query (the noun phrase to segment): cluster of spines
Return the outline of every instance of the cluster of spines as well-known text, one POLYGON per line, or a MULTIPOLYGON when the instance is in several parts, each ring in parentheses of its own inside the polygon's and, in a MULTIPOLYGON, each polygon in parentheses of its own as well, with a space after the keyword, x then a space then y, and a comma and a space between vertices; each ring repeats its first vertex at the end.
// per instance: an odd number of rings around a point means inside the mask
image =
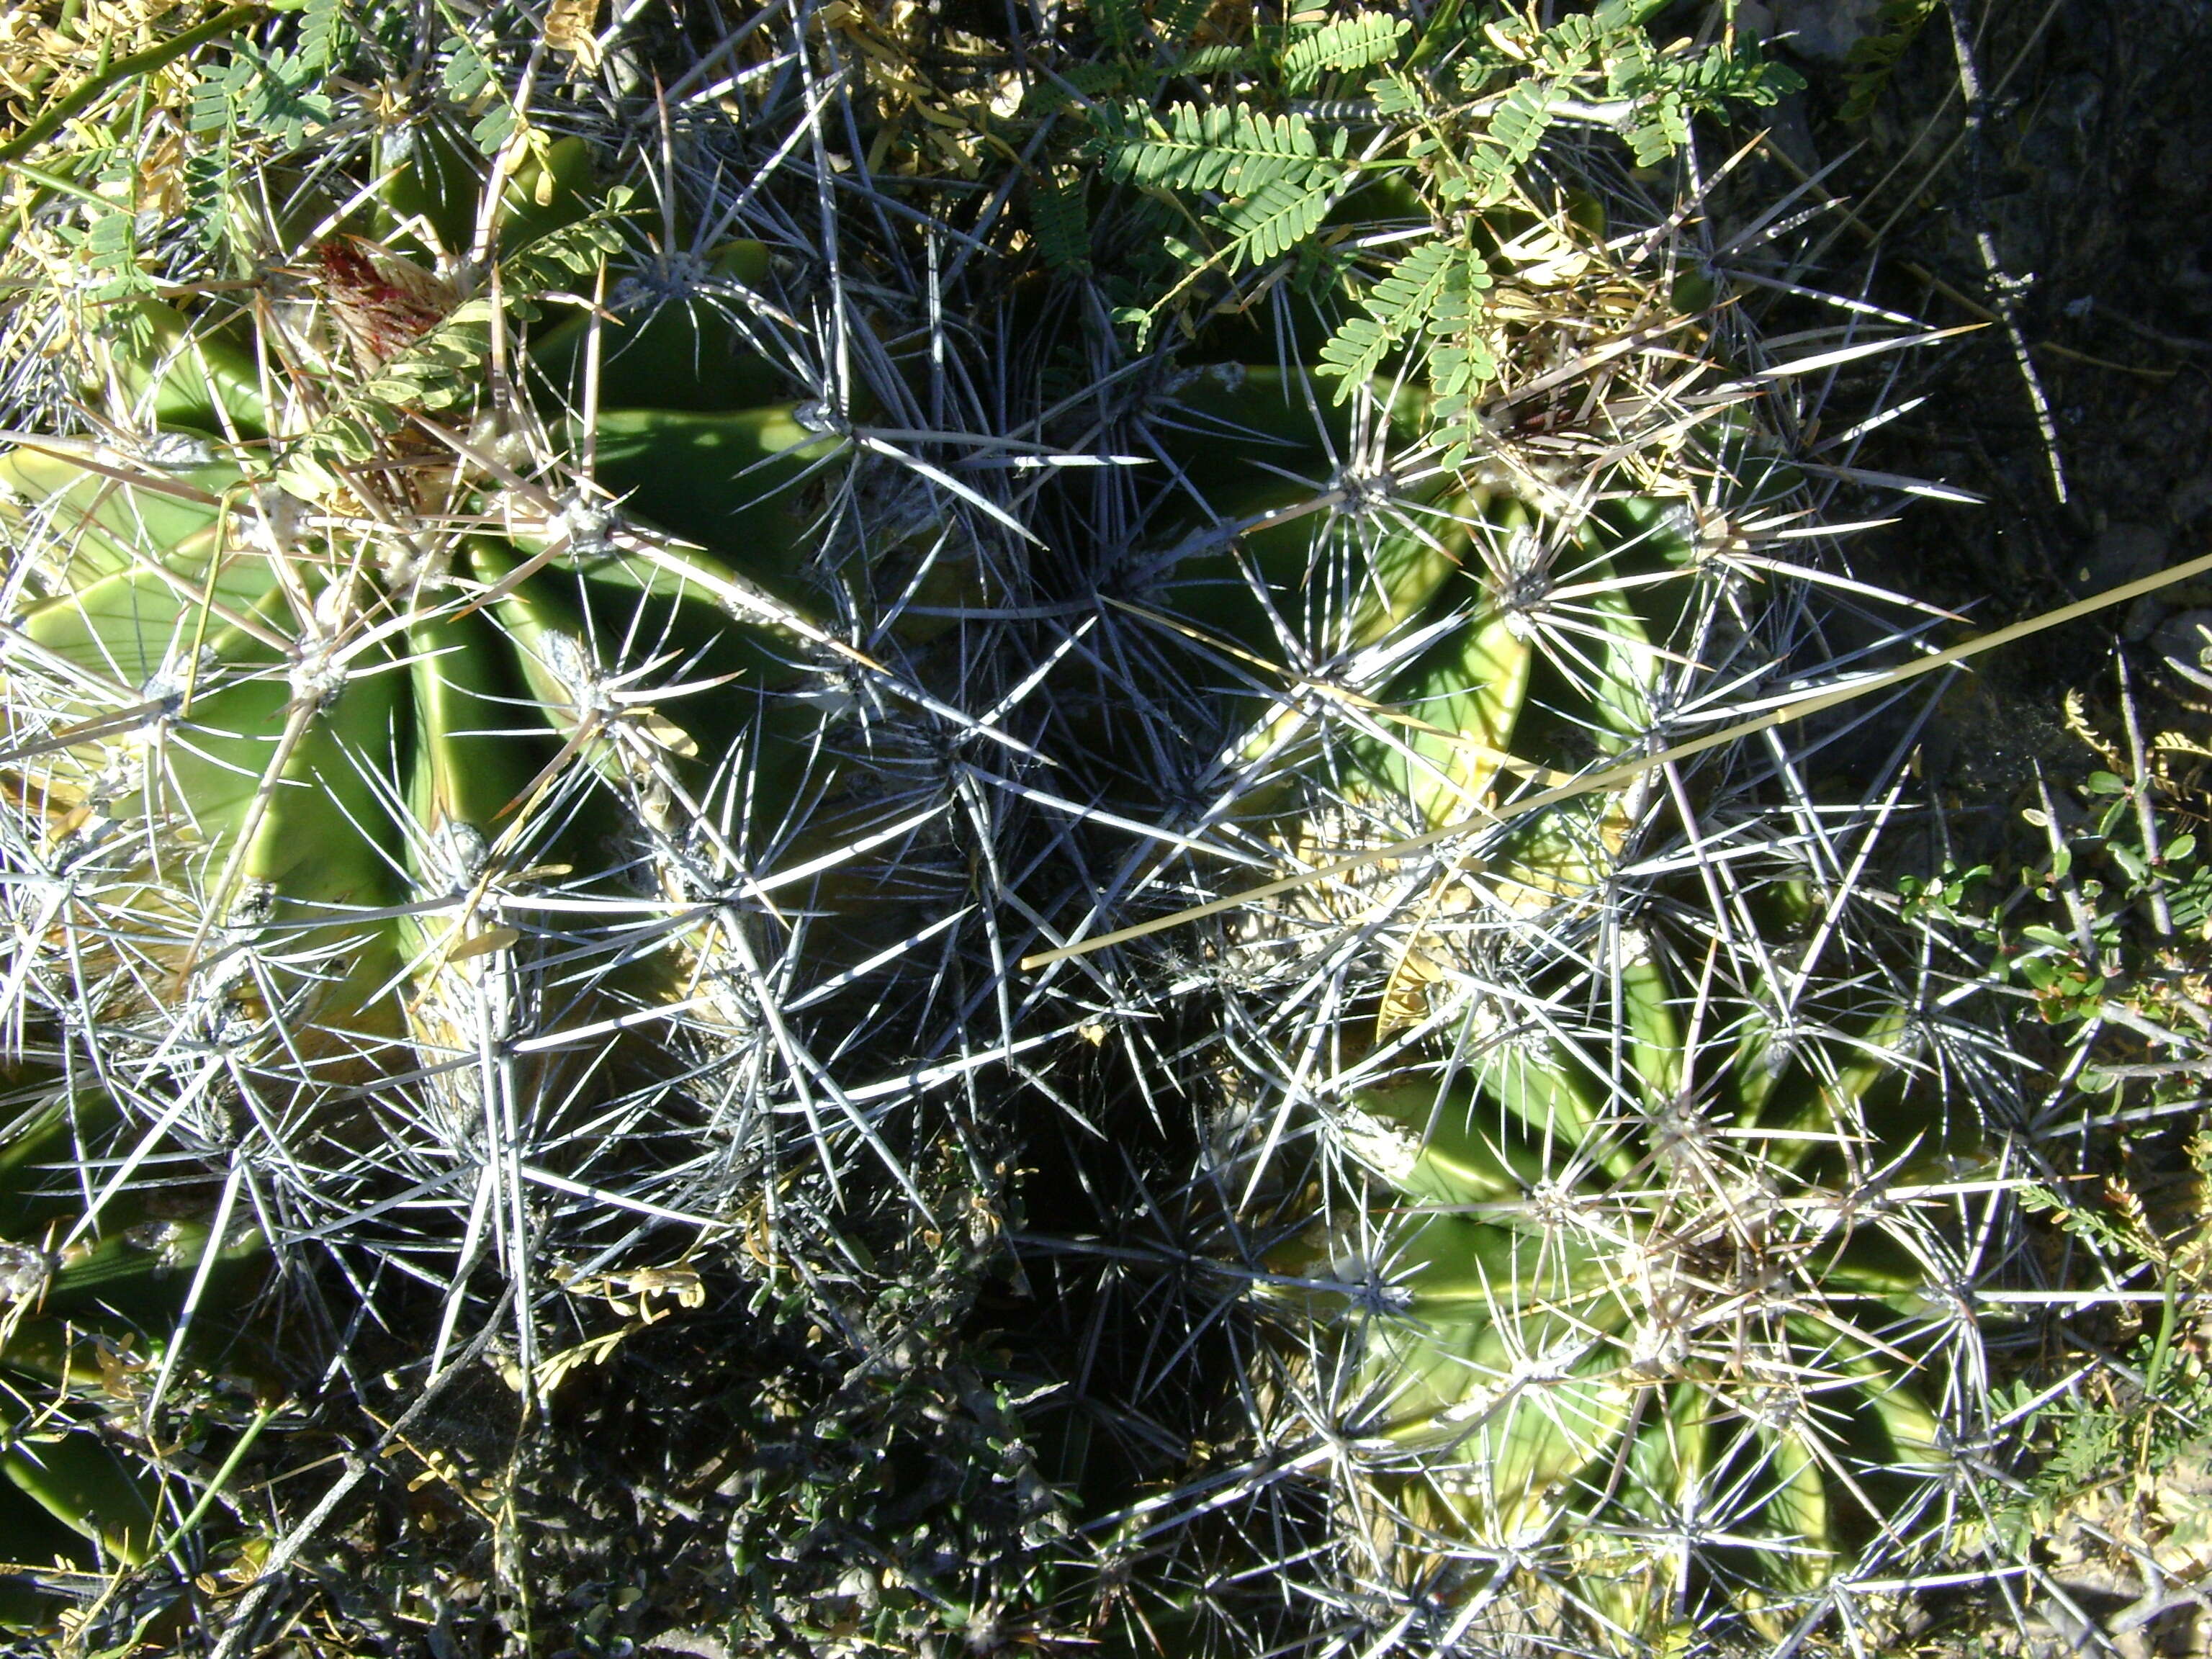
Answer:
MULTIPOLYGON (((1803 757, 1784 746, 1643 783, 1625 803, 1376 861, 1370 874, 1260 906, 1192 946, 1027 984, 1010 971, 1021 952, 1429 828, 1443 817, 1752 709, 1771 688, 1758 666, 1804 644, 1795 595, 1747 618, 1727 562, 1632 581, 1588 562, 1576 533, 1596 501, 1576 464, 1701 417, 1648 384, 1569 442, 1492 445, 1471 418, 1443 465, 1485 468, 1544 510, 1520 525, 1420 492, 1439 455, 1395 432, 1368 382, 1414 331, 1472 355, 1482 261, 1425 243, 1376 283, 1313 365, 1354 414, 1354 447, 1300 500, 1179 529, 1181 555, 1218 554, 1210 581, 1273 614, 1278 634, 1261 651, 1159 592, 1132 571, 1172 569, 1140 497, 1111 466, 1103 513, 1050 519, 1036 584, 1053 629, 968 624, 957 674, 884 661, 905 649, 854 584, 836 587, 843 651, 813 696, 861 719, 829 740, 915 785, 916 820, 860 860, 876 887, 930 889, 849 966, 848 1006, 901 1030, 893 1063, 869 1071, 866 1044, 796 1032, 822 987, 799 961, 822 918, 757 911, 727 826, 749 785, 739 758, 697 799, 653 787, 653 756, 693 735, 643 697, 623 741, 557 775, 529 811, 550 826, 607 791, 623 798, 624 895, 543 873, 495 900, 605 921, 537 922, 442 968, 422 1006, 457 1041, 362 1031, 337 1054, 267 1050, 259 1073, 289 1104, 261 1127, 267 1162, 246 1158, 219 1062, 193 1062, 157 1018, 132 1033, 114 1011, 173 1007, 173 951, 146 948, 149 933, 224 951, 257 923, 210 871, 190 876, 205 914, 146 915, 134 859, 103 897, 23 819, 22 893, 70 881, 109 975, 89 984, 24 942, 46 1006, 104 1055, 142 1124, 122 1157, 187 1154, 228 1169, 225 1202, 253 1205, 275 1238, 328 1240, 362 1285, 387 1268, 447 1291, 442 1356, 466 1306, 515 1285, 521 1375, 538 1360, 532 1318, 556 1293, 527 1276, 548 1231, 574 1239, 577 1273, 638 1257, 674 1216, 728 1222, 783 1163, 805 1169, 804 1200, 835 1214, 842 1186, 884 1179, 928 1215, 905 1107, 1006 1066, 1086 1135, 1133 1111, 1195 1114, 1182 1164, 1140 1168, 1159 1273, 1191 1300, 1186 1334, 1136 1367, 1143 1395, 1206 1391, 1194 1357, 1230 1367, 1210 1424, 1243 1462, 1132 1510, 1121 1530, 1145 1547, 1224 1515, 1303 1607, 1281 1618, 1360 1620, 1407 1649, 1513 1637, 1598 1643, 1623 1626, 1571 1553, 1531 1552, 1526 1607, 1503 1594, 1500 1546, 1447 1538, 1396 1496, 1418 1456, 1334 1444, 1387 1409, 1389 1391, 1316 1322, 1279 1342, 1254 1333, 1281 1320, 1279 1249, 1317 1204, 1372 1246, 1366 1312, 1402 1316, 1402 1237, 1374 1175, 1328 1126, 1374 1041, 1417 1057, 1472 996, 1503 997, 1553 1027, 1590 1018, 1558 983, 1561 963, 1593 963, 1685 890, 1708 907, 1690 933, 1740 979, 1779 948, 1742 920, 1758 896, 1735 871, 1773 858, 1848 896, 1858 869, 1835 858, 1836 827, 1804 814, 1803 757), (1515 773, 1434 700, 1389 707, 1407 634, 1316 639, 1237 541, 1282 532, 1271 518, 1319 524, 1298 602, 1357 617, 1377 541, 1411 533, 1488 568, 1499 652, 1526 645, 1574 702, 1541 711, 1565 736, 1558 752, 1515 773), (599 1149, 557 1175, 520 1158, 449 1121, 450 1073, 482 1057, 524 1113, 560 1110, 561 1067, 518 1087, 514 1054, 592 984, 608 992, 588 1025, 611 1034, 659 1018, 621 970, 647 955, 678 964, 685 1011, 661 1023, 683 1063, 544 1131, 599 1149), (386 1133, 349 1163, 312 1168, 294 1156, 313 1091, 356 1096, 386 1133), (1128 1056, 1127 1100, 1081 1099, 1029 1065, 1061 1038, 1128 1056), (1620 623, 1650 585, 1691 590, 1682 623, 1640 641, 1620 623), (1473 907, 1445 894, 1485 860, 1512 870, 1473 907), (1515 1626, 1549 1593, 1565 1623, 1515 1626), (1106 773, 1073 750, 1105 727, 1106 773), (446 1179, 459 1164, 483 1172, 464 1202, 446 1179)), ((1101 114, 1109 162, 1134 185, 1231 193, 1234 263, 1266 262, 1317 233, 1341 169, 1300 117, 1182 106, 1156 127, 1101 114)), ((849 293, 833 286, 789 365, 834 414, 864 401, 842 363, 872 364, 879 475, 919 489, 985 547, 1030 504, 990 495, 984 469, 906 466, 923 413, 849 293)), ((1744 519, 1743 475, 1770 465, 1734 438, 1674 476, 1601 490, 1662 495, 1671 480, 1692 514, 1744 519)), ((852 189, 801 158, 795 194, 763 197, 702 172, 657 180, 788 240, 804 195, 852 189)), ((1292 89, 1384 61, 1402 33, 1368 21, 1302 38, 1285 58, 1292 89)), ((1231 1571, 1202 1544, 1168 1605, 1248 1632, 1231 1571)), ((1142 401, 1097 449, 1182 465, 1191 440, 1142 401)), ((1545 141, 1546 98, 1525 90, 1499 106, 1500 179, 1545 141)), ((1080 198, 1060 200, 1054 265, 1081 276, 1080 198)), ((392 429, 374 421, 325 447, 341 466, 375 457, 392 429)), ((663 118, 689 142, 756 148, 682 107, 663 118)), ((272 939, 254 948, 296 982, 331 969, 272 939)), ((975 610, 1022 616, 1007 554, 975 610)), ((1832 950, 1854 975, 1882 971, 1856 935, 1832 950)), ((826 519, 864 524, 884 504, 846 493, 826 519)), ((374 403, 404 417, 422 385, 392 381, 374 403)), ((1501 369, 1472 356, 1453 394, 1473 393, 1501 369)), ((637 275, 645 290, 672 269, 665 246, 637 275)), ((222 1044, 215 1000, 192 1040, 222 1044)), ((1331 388, 1295 378, 1316 420, 1331 388)), ((1942 1409, 1963 1434, 1972 1424, 1950 1393, 1942 1409)))

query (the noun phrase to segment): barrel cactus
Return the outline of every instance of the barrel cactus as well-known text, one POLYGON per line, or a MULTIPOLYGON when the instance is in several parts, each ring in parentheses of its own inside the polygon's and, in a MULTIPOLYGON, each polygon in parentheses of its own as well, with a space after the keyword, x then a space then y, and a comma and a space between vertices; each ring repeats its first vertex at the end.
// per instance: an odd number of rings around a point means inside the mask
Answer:
MULTIPOLYGON (((1170 1005, 1159 1016, 1205 1063, 1197 1156, 1184 1252, 1236 1257, 1236 1279, 1192 1309, 1176 1352, 1223 1341, 1243 1395, 1195 1432, 1249 1461, 1194 1477, 1193 1518, 1281 1485, 1321 1495, 1329 1520, 1297 1558, 1304 1595, 1389 1628, 1650 1651, 1715 1619, 1776 1638, 1844 1577, 1916 1559, 1939 1520, 1978 1352, 1940 1287, 1961 1271, 1947 1184, 1981 1168, 1970 1108, 1949 1127, 1905 1106, 1908 1086, 1936 1072, 1853 921, 1811 905, 1802 862, 1778 855, 1732 764, 1665 794, 1620 763, 1729 718, 1723 685, 1758 676, 1761 629, 1704 528, 1774 511, 1793 480, 1735 425, 1711 435, 1715 483, 1668 495, 1625 472, 1558 491, 1499 469, 1424 466, 1424 401, 1384 382, 1351 410, 1333 409, 1295 366, 1179 365, 1144 425, 1174 483, 1138 546, 1117 637, 1139 694, 1103 708, 1209 706, 1216 718, 1091 745, 1136 773, 1172 754, 1181 844, 1133 847, 1105 893, 1126 918, 1352 859, 1358 867, 1255 902, 1178 963, 1177 984, 1218 988, 1218 1033, 1170 1005), (1680 853, 1649 859, 1656 809, 1712 813, 1731 850, 1702 886, 1684 884, 1680 853), (1217 1331, 1238 1303, 1271 1334, 1239 1352, 1217 1331)), ((1157 1554, 1177 1499, 1125 1486, 1132 1536, 1157 1554)), ((1146 1617, 1189 1621, 1207 1599, 1192 1591, 1146 1617)), ((1146 1194, 1137 1234, 1157 1231, 1159 1200, 1146 1194)))
POLYGON ((7 809, 32 875, 14 888, 27 949, 15 974, 125 1108, 127 1172, 176 1155, 208 1162, 229 1206, 279 1240, 324 1240, 356 1274, 421 1279, 445 1300, 434 1352, 444 1355, 489 1267, 514 1287, 508 1366, 526 1389, 547 1358, 534 1334, 562 1273, 682 1255, 656 1229, 767 1224, 745 1174, 803 1146, 805 1176, 920 1192, 880 1121, 911 1096, 899 1067, 857 1101, 828 1055, 853 1046, 858 1008, 896 1023, 905 994, 884 988, 917 939, 942 942, 969 878, 946 850, 943 732, 964 730, 957 613, 979 592, 988 535, 963 532, 966 507, 896 446, 854 435, 856 419, 921 426, 902 368, 841 289, 809 296, 804 244, 783 252, 665 204, 648 228, 582 138, 525 133, 489 159, 431 130, 362 161, 362 182, 310 176, 263 235, 310 228, 265 283, 131 301, 75 337, 88 430, 16 439, 0 456, 0 516, 9 546, 5 690, 7 809))
MULTIPOLYGON (((137 1192, 109 1205, 103 1231, 77 1226, 87 1208, 87 1186, 116 1148, 119 1115, 97 1092, 73 1091, 58 1066, 29 1060, 10 1068, 0 1123, 0 1522, 10 1559, 30 1567, 58 1559, 84 1566, 141 1564, 164 1535, 174 1540, 191 1499, 173 1508, 137 1408, 172 1378, 183 1358, 173 1341, 179 1314, 195 1298, 222 1306, 249 1292, 266 1266, 264 1242, 251 1224, 228 1225, 219 1237, 210 1225, 137 1192)), ((0 1626, 48 1624, 59 1603, 27 1584, 0 1586, 0 1626)), ((258 1370, 253 1357, 210 1337, 191 1358, 244 1380, 258 1370)))
MULTIPOLYGON (((1880 1497, 1942 1467, 1928 1231, 1880 1198, 1860 1140, 1905 1060, 1887 998, 1814 999, 1829 1024, 1795 1024, 1725 872, 1698 927, 1650 921, 1655 802, 1681 817, 1690 862, 1763 834, 1733 763, 1551 793, 1765 694, 1780 639, 1732 562, 1771 495, 1717 396, 1697 404, 1644 343, 1677 330, 1648 270, 1626 276, 1590 192, 1522 181, 1553 120, 1620 118, 1642 161, 1665 156, 1697 111, 1773 88, 1732 45, 1647 50, 1642 0, 1538 24, 1444 4, 1418 19, 1091 8, 1104 58, 1020 91, 992 71, 951 99, 898 45, 918 16, 844 6, 750 17, 676 80, 649 167, 594 102, 639 124, 647 30, 560 8, 507 88, 469 40, 434 49, 474 131, 424 90, 422 52, 312 166, 228 198, 252 255, 207 283, 125 284, 55 338, 68 421, 0 454, 10 979, 68 1060, 67 1121, 100 1110, 102 1181, 13 1262, 60 1305, 143 1279, 161 1310, 191 1310, 230 1255, 328 1244, 353 1328, 403 1312, 433 1376, 471 1331, 530 1409, 608 1346, 576 1314, 592 1285, 628 1321, 700 1291, 688 1247, 714 1238, 811 1309, 881 1369, 850 1288, 879 1282, 863 1234, 951 1235, 923 1184, 974 1193, 966 1231, 987 1251, 1019 1128, 975 1081, 1003 1066, 1086 1141, 1071 1185, 1090 1202, 1131 1170, 1212 1230, 1177 1266, 1230 1285, 1152 1376, 1129 1442, 1233 1448, 1237 1471, 1200 1470, 1200 1516, 1283 1486, 1282 1601, 1450 1646, 1483 1616, 1477 1563, 1540 1559, 1585 1630, 1648 1644, 1722 1602, 1757 1622, 1820 1589, 1850 1552, 1895 1544, 1880 1497), (1133 227, 1184 303, 1065 284, 986 370, 938 272, 989 254, 1012 197, 1044 263, 1079 278, 1133 227), (1358 870, 1268 898, 1190 943, 1014 981, 1017 939, 1057 945, 1351 854, 1358 870), (868 270, 852 221, 913 226, 921 133, 967 168, 1018 155, 1017 176, 868 270), (1213 1337, 1260 1328, 1203 1433, 1146 1432, 1158 1381, 1213 1337), (1111 1098, 1024 1068, 1055 1039, 1131 1062, 1111 1098), (799 119, 770 144, 700 136, 706 103, 799 119), (1176 1168, 1142 1139, 1170 1091, 1202 1103, 1176 1168), (189 1221, 137 1227, 137 1189, 173 1162, 189 1221), (926 1146, 897 1110, 936 1091, 959 1133, 926 1146), (1042 341, 1034 401, 989 377, 1042 341), (1177 100, 1209 80, 1263 112, 1177 100), (544 93, 549 52, 581 72, 544 93)), ((120 1462, 110 1495, 61 1504, 119 1558, 145 1553, 162 1504, 120 1462)), ((1133 1504, 1116 1536, 1172 1532, 1158 1494, 1133 1504)), ((313 7, 293 67, 352 24, 313 7)), ((295 125, 239 72, 222 96, 295 125)))
MULTIPOLYGON (((1980 1170, 1970 1105, 1922 1086, 1961 1127, 1930 1137, 1898 1102, 1944 1067, 1925 1048, 1907 973, 1893 981, 1807 799, 1801 753, 1782 739, 1639 768, 1782 700, 1781 661, 1817 662, 1784 539, 1804 513, 1803 480, 1735 392, 1700 398, 1675 359, 1633 349, 1681 326, 1665 282, 1627 262, 1587 194, 1560 185, 1468 212, 1444 197, 1356 184, 1347 171, 1303 256, 1258 295, 1201 282, 1141 362, 1095 346, 1066 417, 1126 464, 1092 479, 1066 533, 1096 550, 1094 606, 1059 674, 1067 756, 1121 823, 1090 846, 1068 947, 1039 957, 1157 1022, 1120 1036, 1133 1140, 1167 1118, 1171 1076, 1193 1121, 1158 1132, 1158 1159, 1054 1255, 1104 1261, 1081 1356, 1131 1355, 1118 1396, 1105 1382, 1065 1465, 1111 1514, 1131 1589, 1130 1644, 1170 1627, 1188 1651, 1355 1642, 1363 1650, 1662 1650, 1710 1617, 1767 1636, 1818 1612, 1834 1584, 1914 1559, 1941 1521, 1979 1349, 1942 1291, 1962 1269, 1941 1194, 1899 1197, 1980 1170), (1482 276, 1483 300, 1439 279, 1433 341, 1409 323, 1364 357, 1341 344, 1415 264, 1406 248, 1438 248, 1482 276), (1238 1562, 1255 1538, 1276 1554, 1264 1578, 1238 1562), (1177 1467, 1160 1443, 1215 1451, 1177 1467), (1093 935, 1127 935, 1068 967, 1093 935)), ((1107 153, 1152 153, 1172 188, 1181 128, 1107 153)), ((1094 200, 1099 262, 1127 226, 1094 200)))
POLYGON ((1652 935, 1612 930, 1574 994, 1518 1004, 1480 989, 1461 998, 1443 1051, 1384 1056, 1347 1079, 1326 1134, 1374 1180, 1374 1202, 1319 1224, 1275 1258, 1280 1291, 1331 1334, 1295 1328, 1347 1447, 1346 1522, 1389 1551, 1407 1586, 1447 1581, 1475 1557, 1549 1559, 1563 1607, 1624 1651, 1733 1615, 1775 1637, 1803 1613, 1837 1573, 1912 1559, 1952 1469, 1956 1310, 1942 1290, 1961 1269, 1948 1212, 1978 1150, 1973 1130, 1905 1109, 1915 1058, 1897 1005, 1787 1006, 1776 982, 1729 986, 1652 935))

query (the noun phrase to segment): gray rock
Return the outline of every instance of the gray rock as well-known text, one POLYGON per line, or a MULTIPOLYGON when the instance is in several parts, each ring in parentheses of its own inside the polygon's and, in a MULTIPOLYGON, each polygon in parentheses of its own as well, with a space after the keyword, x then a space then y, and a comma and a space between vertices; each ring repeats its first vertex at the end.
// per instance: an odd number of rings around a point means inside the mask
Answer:
POLYGON ((1773 21, 1771 37, 1786 34, 1790 38, 1778 42, 1798 56, 1819 63, 1836 65, 1844 61, 1855 44, 1878 31, 1881 0, 1769 0, 1762 9, 1771 11, 1773 21))
POLYGON ((2167 516, 2176 526, 2187 526, 2212 508, 2212 469, 2207 469, 2182 480, 2169 494, 2166 504, 2167 516))
POLYGON ((2085 593, 2094 592, 2153 574, 2164 568, 2170 548, 2170 535, 2162 526, 2126 521, 2109 524, 2099 532, 2094 546, 2076 568, 2069 574, 2078 590, 2085 593))

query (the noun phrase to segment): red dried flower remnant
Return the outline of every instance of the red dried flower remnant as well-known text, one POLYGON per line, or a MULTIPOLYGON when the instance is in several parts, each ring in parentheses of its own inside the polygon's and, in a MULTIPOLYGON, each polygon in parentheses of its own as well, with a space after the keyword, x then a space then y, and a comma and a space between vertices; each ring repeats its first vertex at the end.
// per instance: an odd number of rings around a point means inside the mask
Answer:
POLYGON ((319 249, 324 291, 334 317, 364 371, 369 371, 429 331, 452 308, 457 299, 449 284, 427 270, 359 238, 348 237, 325 241, 319 249))

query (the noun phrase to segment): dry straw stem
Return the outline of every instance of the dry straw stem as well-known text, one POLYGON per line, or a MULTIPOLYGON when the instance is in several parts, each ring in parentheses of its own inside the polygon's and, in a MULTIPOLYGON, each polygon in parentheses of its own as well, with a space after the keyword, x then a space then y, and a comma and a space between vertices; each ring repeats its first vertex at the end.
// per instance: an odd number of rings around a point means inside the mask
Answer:
POLYGON ((1665 767, 1887 689, 2212 571, 2212 555, 2205 555, 2160 573, 2134 580, 1847 685, 1807 696, 1761 715, 1653 754, 1607 767, 1572 782, 1466 817, 1435 830, 1148 921, 1023 958, 1018 966, 1029 972, 1341 877, 1496 825, 1510 823, 1586 794, 1625 788, 1665 767))

